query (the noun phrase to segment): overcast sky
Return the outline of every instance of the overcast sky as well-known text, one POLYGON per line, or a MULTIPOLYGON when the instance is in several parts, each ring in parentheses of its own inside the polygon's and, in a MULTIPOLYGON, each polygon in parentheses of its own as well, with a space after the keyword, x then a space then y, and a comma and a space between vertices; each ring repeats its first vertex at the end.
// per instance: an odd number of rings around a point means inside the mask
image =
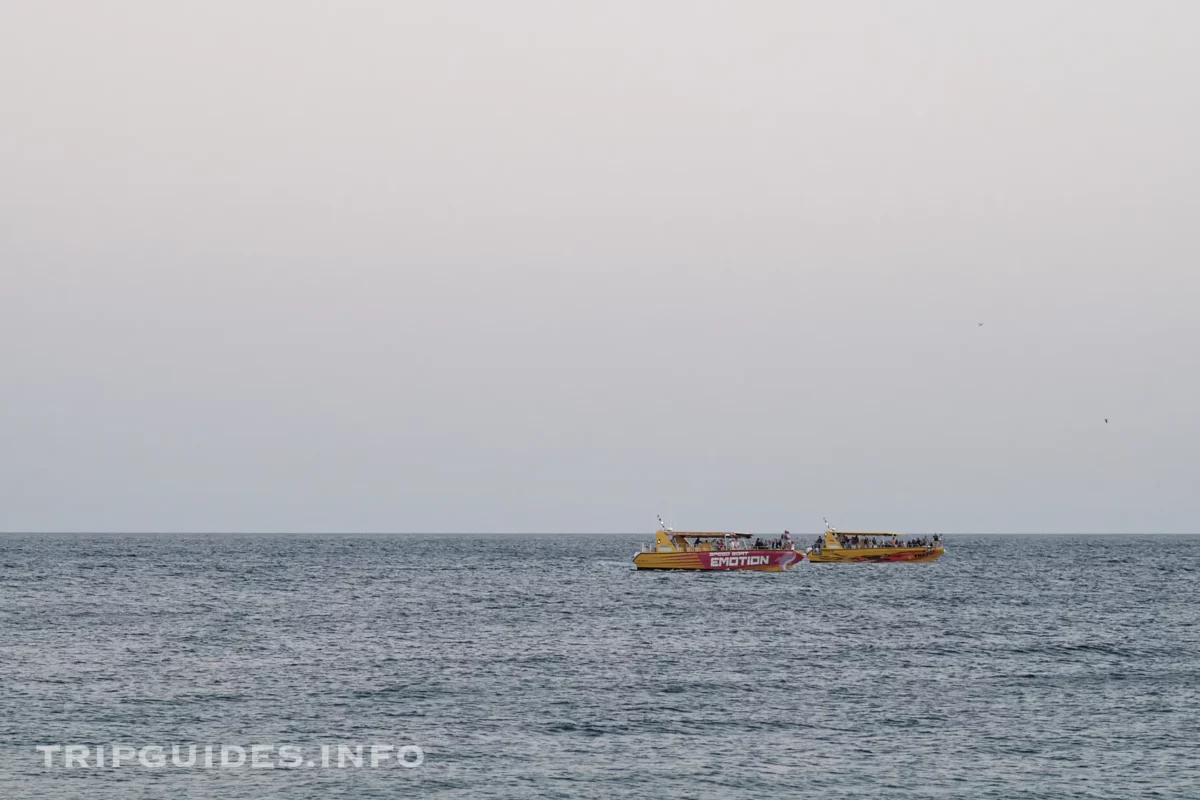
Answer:
POLYGON ((1200 4, 1192 2, 527 2, 67 2, 7 0, 0 7, 0 531, 652 531, 657 512, 684 528, 818 531, 823 514, 844 529, 1010 532, 1200 531, 1200 4))

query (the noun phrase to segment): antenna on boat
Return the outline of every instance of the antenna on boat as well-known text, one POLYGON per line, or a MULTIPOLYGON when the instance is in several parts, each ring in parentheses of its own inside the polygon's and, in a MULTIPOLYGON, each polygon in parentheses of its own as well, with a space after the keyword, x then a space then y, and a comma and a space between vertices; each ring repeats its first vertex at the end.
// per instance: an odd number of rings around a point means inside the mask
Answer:
POLYGON ((828 522, 827 518, 823 517, 824 522, 826 530, 836 533, 836 528, 832 527, 828 522))
POLYGON ((657 515, 657 517, 660 529, 667 532, 673 532, 673 528, 665 524, 662 519, 661 515, 657 515))

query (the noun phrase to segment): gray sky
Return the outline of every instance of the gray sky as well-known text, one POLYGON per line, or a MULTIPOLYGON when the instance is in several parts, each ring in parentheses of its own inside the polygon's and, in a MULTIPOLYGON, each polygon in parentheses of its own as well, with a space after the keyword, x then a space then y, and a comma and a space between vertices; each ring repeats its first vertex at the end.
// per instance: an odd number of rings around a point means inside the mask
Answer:
POLYGON ((814 531, 825 514, 841 527, 931 531, 1195 531, 1200 529, 1200 328, 1195 307, 1200 293, 1200 4, 1189 2, 481 2, 7 2, 0 6, 0 531, 644 531, 660 512, 681 527, 814 531))

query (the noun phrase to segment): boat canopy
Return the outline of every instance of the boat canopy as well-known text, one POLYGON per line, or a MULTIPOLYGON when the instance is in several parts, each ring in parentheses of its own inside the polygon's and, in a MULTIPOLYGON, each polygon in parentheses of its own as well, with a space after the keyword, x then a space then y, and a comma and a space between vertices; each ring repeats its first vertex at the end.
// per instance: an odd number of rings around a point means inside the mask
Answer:
POLYGON ((689 538, 705 539, 735 537, 742 537, 749 538, 751 534, 730 532, 692 532, 670 531, 668 535, 689 538))

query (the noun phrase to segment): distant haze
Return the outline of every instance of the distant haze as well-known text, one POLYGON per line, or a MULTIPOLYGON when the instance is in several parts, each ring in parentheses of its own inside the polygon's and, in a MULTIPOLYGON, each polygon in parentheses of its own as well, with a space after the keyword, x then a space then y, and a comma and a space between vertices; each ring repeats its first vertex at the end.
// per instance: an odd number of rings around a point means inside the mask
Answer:
POLYGON ((1198 531, 1200 523, 1200 4, 1184 2, 395 2, 5 2, 0 9, 0 531, 650 531, 659 512, 681 528, 818 531, 823 514, 839 527, 912 531, 1198 531))

